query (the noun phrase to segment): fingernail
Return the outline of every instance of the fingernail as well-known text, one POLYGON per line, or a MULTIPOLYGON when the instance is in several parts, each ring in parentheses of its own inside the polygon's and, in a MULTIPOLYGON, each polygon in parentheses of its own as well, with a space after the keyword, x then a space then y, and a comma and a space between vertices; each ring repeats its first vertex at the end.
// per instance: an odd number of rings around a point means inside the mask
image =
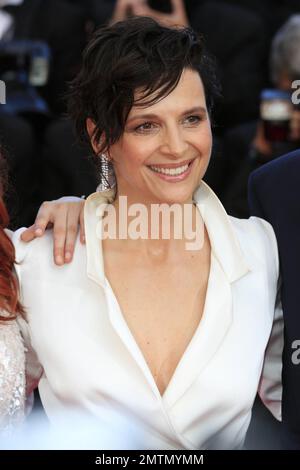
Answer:
POLYGON ((70 252, 66 252, 65 255, 65 257, 66 261, 70 261, 72 256, 70 252))
POLYGON ((35 231, 35 234, 38 236, 42 235, 43 232, 41 228, 37 228, 35 231))
POLYGON ((55 259, 57 264, 63 264, 63 260, 62 256, 58 255, 55 259))

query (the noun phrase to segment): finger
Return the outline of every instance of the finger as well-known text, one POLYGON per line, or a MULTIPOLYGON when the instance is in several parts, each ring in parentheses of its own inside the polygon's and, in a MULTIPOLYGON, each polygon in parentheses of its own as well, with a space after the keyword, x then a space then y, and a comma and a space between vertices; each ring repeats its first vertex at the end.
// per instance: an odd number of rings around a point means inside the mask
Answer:
POLYGON ((84 204, 83 206, 80 213, 80 240, 82 244, 84 244, 86 239, 85 238, 85 234, 84 217, 84 204))
POLYGON ((29 242, 36 238, 35 229, 35 225, 32 225, 32 226, 28 228, 23 232, 22 232, 21 236, 21 240, 25 242, 29 242))
POLYGON ((78 226, 80 218, 80 211, 78 208, 77 204, 70 206, 67 215, 67 228, 64 254, 65 262, 69 262, 72 260, 76 241, 78 230, 78 226))
POLYGON ((41 206, 39 210, 34 223, 35 229, 35 236, 42 236, 44 233, 46 229, 48 224, 53 222, 53 203, 46 201, 41 206))
POLYGON ((65 205, 60 208, 56 210, 56 216, 53 227, 53 237, 54 241, 53 250, 54 260, 57 265, 63 265, 65 261, 64 255, 65 249, 66 234, 67 218, 67 210, 65 205))

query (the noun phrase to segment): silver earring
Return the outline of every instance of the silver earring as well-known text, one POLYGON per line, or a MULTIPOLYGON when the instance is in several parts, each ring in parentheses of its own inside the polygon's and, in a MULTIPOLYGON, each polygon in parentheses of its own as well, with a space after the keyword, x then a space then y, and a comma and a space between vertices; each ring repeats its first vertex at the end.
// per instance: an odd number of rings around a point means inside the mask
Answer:
POLYGON ((105 191, 111 189, 115 186, 116 182, 116 180, 112 161, 110 160, 106 154, 101 154, 100 159, 100 182, 97 188, 97 191, 105 191))

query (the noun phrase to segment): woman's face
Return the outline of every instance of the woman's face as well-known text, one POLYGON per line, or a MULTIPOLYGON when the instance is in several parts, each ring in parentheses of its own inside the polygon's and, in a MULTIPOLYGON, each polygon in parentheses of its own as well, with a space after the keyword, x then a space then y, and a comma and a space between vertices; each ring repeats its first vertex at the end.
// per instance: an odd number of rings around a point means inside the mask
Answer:
POLYGON ((206 105, 203 85, 199 73, 186 69, 183 73, 179 82, 173 92, 159 102, 146 108, 133 107, 130 112, 126 123, 124 132, 119 140, 109 148, 109 155, 113 161, 119 194, 126 195, 131 202, 158 203, 183 203, 188 202, 192 199, 192 195, 206 171, 210 158, 212 143, 211 127, 206 105))

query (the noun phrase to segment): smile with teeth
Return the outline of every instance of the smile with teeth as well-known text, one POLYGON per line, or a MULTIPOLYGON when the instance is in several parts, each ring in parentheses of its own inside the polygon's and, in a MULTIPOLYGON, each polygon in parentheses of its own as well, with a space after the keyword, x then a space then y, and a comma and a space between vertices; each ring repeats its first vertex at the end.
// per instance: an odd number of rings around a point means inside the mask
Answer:
POLYGON ((191 162, 189 162, 182 166, 174 168, 164 168, 153 165, 149 165, 149 167, 152 171, 170 176, 178 176, 186 172, 191 162))

